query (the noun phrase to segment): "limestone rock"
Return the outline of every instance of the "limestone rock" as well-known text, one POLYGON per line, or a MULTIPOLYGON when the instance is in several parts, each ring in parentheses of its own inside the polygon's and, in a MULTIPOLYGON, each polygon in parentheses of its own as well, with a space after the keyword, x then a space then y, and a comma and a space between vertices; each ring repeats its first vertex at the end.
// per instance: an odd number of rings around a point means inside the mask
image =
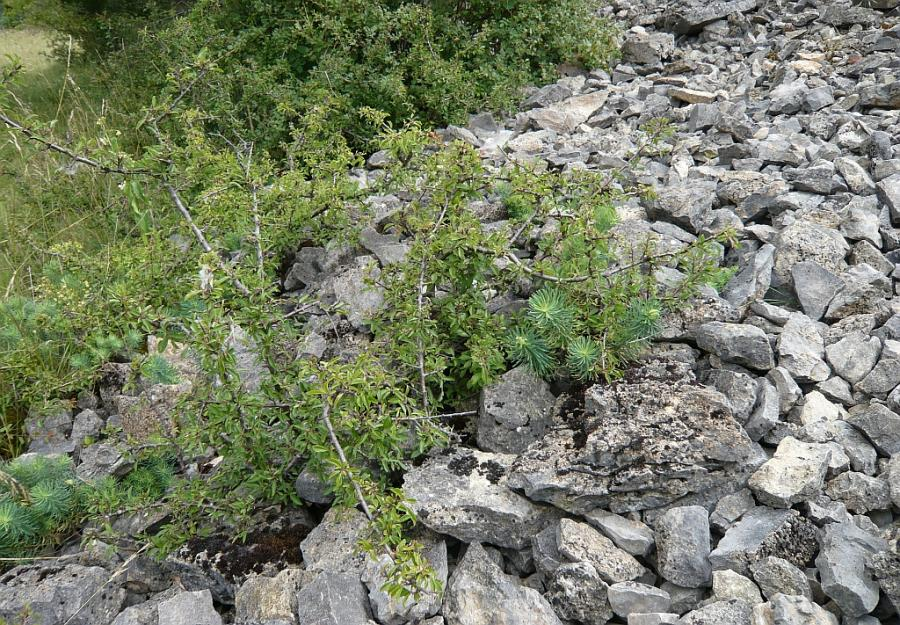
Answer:
POLYGON ((524 450, 528 445, 542 437, 550 421, 555 399, 550 391, 547 383, 533 374, 523 365, 506 373, 496 382, 483 390, 479 410, 477 426, 477 441, 480 448, 487 451, 506 453, 518 453, 524 450))
POLYGON ((773 506, 787 508, 794 504, 817 495, 821 492, 831 453, 830 449, 825 445, 812 443, 804 443, 792 437, 787 437, 781 441, 773 457, 750 477, 749 486, 760 501, 773 506))
POLYGON ((710 528, 706 510, 698 505, 670 509, 656 521, 657 567, 661 576, 671 582, 684 587, 698 587, 705 586, 709 583, 712 570, 709 560, 710 546, 710 528))

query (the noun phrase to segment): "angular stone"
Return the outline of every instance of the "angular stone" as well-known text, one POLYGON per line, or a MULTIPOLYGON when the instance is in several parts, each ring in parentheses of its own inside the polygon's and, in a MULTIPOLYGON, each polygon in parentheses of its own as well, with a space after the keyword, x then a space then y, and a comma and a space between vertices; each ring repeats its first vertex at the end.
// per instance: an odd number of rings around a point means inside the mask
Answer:
POLYGON ((772 270, 774 263, 775 247, 770 244, 766 244, 754 254, 747 263, 728 283, 722 292, 722 296, 733 305, 739 308, 748 305, 752 302, 763 297, 770 287, 772 270))
POLYGON ((696 235, 712 222, 712 208, 716 198, 715 184, 694 183, 694 184, 667 187, 659 190, 657 198, 648 202, 646 206, 648 217, 655 220, 662 220, 672 222, 696 235))
MULTIPOLYGON (((515 579, 505 574, 490 558, 480 544, 474 542, 467 549, 465 554, 449 580, 443 603, 443 615, 449 625, 491 625, 498 623, 513 625, 562 625, 550 605, 536 590, 519 585, 515 579)), ((597 597, 598 601, 605 603, 605 597, 597 597)))
POLYGON ((678 623, 680 616, 675 613, 633 613, 628 616, 627 625, 673 625, 678 623))
MULTIPOLYGON (((900 172, 880 180, 876 185, 876 192, 881 203, 889 209, 891 217, 894 222, 900 220, 900 172)), ((897 92, 900 93, 900 88, 897 92)))
POLYGON ((368 284, 368 279, 377 281, 380 276, 380 271, 375 264, 375 258, 370 256, 362 256, 354 259, 354 264, 330 279, 330 284, 336 303, 346 311, 347 317, 353 327, 358 330, 366 330, 368 321, 384 308, 384 296, 382 288, 374 284, 368 284))
POLYGON ((11 577, 9 573, 0 579, 0 620, 25 625, 108 625, 122 609, 125 599, 125 590, 117 587, 111 587, 104 593, 109 575, 104 568, 70 565, 65 567, 42 568, 34 567, 11 577))
POLYGON ((457 448, 453 453, 435 456, 409 471, 404 478, 404 493, 413 500, 412 506, 423 524, 436 532, 450 535, 465 542, 483 542, 514 549, 522 549, 530 544, 531 537, 558 515, 550 508, 533 503, 510 489, 511 478, 506 476, 515 458, 510 455, 489 453, 457 448))
POLYGON ((886 299, 891 297, 891 280, 880 271, 865 263, 852 266, 841 277, 846 287, 838 292, 829 304, 825 314, 825 319, 831 321, 842 319, 849 316, 864 314, 875 314, 879 316, 887 316, 889 310, 886 299))
POLYGON ((735 599, 724 601, 717 601, 704 606, 685 615, 678 621, 678 625, 751 625, 751 606, 743 601, 735 599))
MULTIPOLYGON (((565 427, 554 428, 517 458, 509 478, 509 484, 534 500, 547 502, 578 515, 600 507, 618 513, 654 508, 671 504, 692 493, 708 493, 718 488, 728 488, 745 479, 756 453, 750 440, 730 414, 725 398, 716 391, 696 385, 688 364, 662 361, 650 361, 632 372, 628 381, 592 387, 586 392, 586 416, 576 431, 565 427)), ((469 494, 464 501, 478 500, 469 494)))
POLYGON ((743 575, 749 575, 749 566, 758 560, 771 556, 777 556, 800 568, 805 567, 818 549, 816 528, 794 510, 757 507, 746 513, 725 535, 710 554, 709 558, 713 568, 717 570, 728 568, 743 575))
POLYGON ((705 25, 726 17, 734 13, 744 13, 757 7, 757 0, 715 0, 711 2, 702 2, 695 0, 686 0, 671 4, 657 21, 658 25, 676 34, 693 34, 699 32, 705 25))
POLYGON ((758 441, 770 431, 779 421, 781 402, 781 397, 777 389, 768 379, 763 378, 758 381, 758 388, 757 401, 753 411, 744 425, 745 430, 751 440, 758 441))
POLYGON ((306 569, 313 572, 324 571, 359 575, 365 564, 365 556, 357 551, 356 546, 363 537, 367 529, 368 521, 362 513, 354 509, 340 509, 334 506, 326 514, 318 525, 301 542, 300 549, 306 569))
POLYGON ((866 376, 855 385, 856 390, 878 397, 883 397, 890 393, 900 382, 900 342, 892 340, 884 340, 881 355, 877 364, 866 376))
POLYGON ((748 367, 752 369, 767 370, 774 367, 774 355, 766 334, 761 330, 753 326, 716 322, 702 324, 694 333, 698 346, 703 350, 713 353, 724 361, 748 367))
POLYGON ((772 620, 773 625, 838 625, 838 620, 835 615, 811 601, 810 598, 779 593, 773 596, 771 600, 772 620))
POLYGON ((891 496, 892 503, 896 508, 900 509, 900 454, 895 454, 890 459, 888 463, 887 477, 891 496))
POLYGON ((705 384, 710 385, 723 394, 728 400, 734 416, 739 422, 745 423, 757 402, 757 393, 758 383, 756 379, 747 373, 725 369, 712 369, 703 376, 702 380, 705 384))
POLYGON ((790 268, 793 286, 806 315, 814 320, 819 320, 825 313, 830 303, 834 297, 843 286, 843 282, 839 277, 816 262, 808 261, 794 263, 790 268))
POLYGON ((864 168, 854 159, 848 157, 840 157, 834 160, 834 165, 843 177, 852 193, 859 195, 870 195, 875 193, 876 189, 875 184, 864 168))
POLYGON ((752 475, 748 484, 760 502, 777 507, 789 508, 794 504, 813 497, 821 492, 831 453, 826 445, 802 442, 792 437, 786 437, 779 444, 774 456, 752 475))
POLYGON ((482 393, 477 422, 477 441, 480 448, 487 451, 506 453, 520 453, 530 444, 542 437, 551 420, 555 398, 551 392, 547 383, 533 374, 523 365, 506 373, 496 382, 485 388, 482 393))
POLYGON ((616 546, 634 556, 643 556, 648 554, 654 545, 654 538, 653 531, 644 524, 600 509, 584 513, 585 520, 614 542, 616 546))
POLYGON ((568 519, 561 519, 557 528, 557 551, 571 562, 587 562, 592 565, 603 581, 609 584, 636 579, 644 573, 644 568, 634 557, 615 546, 611 541, 589 525, 568 519))
POLYGON ((885 480, 853 471, 840 474, 829 482, 826 487, 825 492, 831 499, 844 503, 849 511, 864 514, 874 510, 886 510, 890 508, 891 501, 889 484, 885 480))
POLYGON ((822 591, 837 604, 845 615, 852 617, 860 616, 870 613, 878 603, 879 595, 879 585, 866 570, 866 560, 870 555, 887 549, 886 541, 859 528, 852 522, 826 524, 820 552, 815 562, 820 574, 822 591))
POLYGON ((620 617, 625 618, 634 613, 667 613, 672 602, 668 592, 655 587, 637 582, 622 582, 611 585, 608 590, 608 599, 614 613, 620 617))
POLYGON ((795 314, 788 320, 778 338, 777 345, 778 365, 787 370, 797 382, 820 382, 826 380, 829 376, 831 371, 829 366, 823 360, 825 354, 823 338, 819 333, 814 322, 809 317, 799 314, 795 314))
POLYGON ((827 346, 825 350, 827 359, 836 373, 849 383, 855 384, 869 373, 877 363, 881 352, 881 341, 876 337, 868 337, 864 332, 851 332, 837 342, 827 346))
MULTIPOLYGON (((773 285, 790 284, 794 266, 800 263, 813 263, 834 274, 840 274, 845 268, 845 258, 850 250, 850 246, 838 230, 807 221, 799 220, 779 231, 773 243, 776 247, 775 260, 773 270, 773 285)), ((799 280, 795 275, 792 281, 796 289, 799 280)), ((815 318, 813 313, 810 317, 815 318)))
POLYGON ((303 573, 300 569, 290 568, 278 573, 275 577, 251 576, 245 580, 235 594, 235 620, 239 623, 255 621, 280 620, 293 623, 297 607, 297 594, 303 582, 303 573))
POLYGON ((873 402, 866 404, 862 404, 852 407, 848 412, 846 421, 862 432, 881 454, 889 456, 900 453, 900 416, 883 405, 873 402))
POLYGON ((797 401, 803 397, 803 392, 788 372, 784 369, 780 367, 776 367, 769 371, 766 378, 774 384, 779 395, 779 403, 780 413, 787 413, 794 405, 797 401))
POLYGON ((871 555, 867 561, 867 567, 881 587, 882 595, 885 603, 892 607, 895 613, 900 614, 900 553, 894 548, 871 555))
POLYGON ((776 594, 796 595, 801 596, 812 600, 812 595, 809 580, 804 572, 786 560, 774 556, 770 556, 752 563, 749 567, 754 580, 759 587, 764 597, 771 601, 776 594))
POLYGON ((607 600, 608 586, 588 562, 564 563, 554 570, 547 584, 547 590, 544 596, 553 608, 557 615, 563 618, 580 622, 586 625, 603 625, 614 616, 607 600))
POLYGON ((712 572, 713 598, 717 601, 726 601, 732 599, 737 599, 746 602, 752 606, 763 602, 759 589, 754 582, 746 577, 728 569, 724 569, 712 572))
POLYGON ((710 515, 710 526, 720 532, 725 532, 745 513, 754 507, 756 503, 749 489, 745 488, 737 492, 719 499, 714 510, 710 515))
POLYGON ((310 583, 303 586, 297 596, 297 615, 300 624, 331 625, 369 625, 371 617, 366 589, 357 575, 323 571, 310 583))
POLYGON ((708 556, 710 552, 710 528, 706 510, 698 505, 676 508, 672 508, 657 519, 656 526, 657 566, 659 574, 668 581, 683 587, 699 587, 708 585, 712 571, 708 556))
POLYGON ((222 625, 222 619, 214 609, 211 592, 206 590, 191 592, 181 592, 169 599, 161 602, 158 607, 158 625, 222 625))
POLYGON ((652 65, 659 63, 662 59, 668 58, 675 50, 674 37, 668 33, 648 33, 644 28, 637 26, 626 32, 622 50, 623 58, 634 63, 652 65))

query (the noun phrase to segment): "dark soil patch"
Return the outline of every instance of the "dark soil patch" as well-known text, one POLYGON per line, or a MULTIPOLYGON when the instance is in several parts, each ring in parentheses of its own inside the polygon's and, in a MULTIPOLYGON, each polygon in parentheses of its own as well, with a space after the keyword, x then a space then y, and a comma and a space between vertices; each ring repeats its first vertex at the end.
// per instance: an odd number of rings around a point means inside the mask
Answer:
POLYGON ((283 528, 261 530, 250 534, 244 543, 232 543, 226 536, 216 535, 206 538, 195 538, 190 540, 183 549, 185 556, 196 561, 204 569, 214 568, 232 583, 243 579, 250 573, 263 573, 269 566, 280 570, 290 565, 298 565, 302 563, 300 548, 301 541, 308 535, 310 528, 302 524, 295 524, 283 528), (206 558, 197 557, 205 552, 206 558))

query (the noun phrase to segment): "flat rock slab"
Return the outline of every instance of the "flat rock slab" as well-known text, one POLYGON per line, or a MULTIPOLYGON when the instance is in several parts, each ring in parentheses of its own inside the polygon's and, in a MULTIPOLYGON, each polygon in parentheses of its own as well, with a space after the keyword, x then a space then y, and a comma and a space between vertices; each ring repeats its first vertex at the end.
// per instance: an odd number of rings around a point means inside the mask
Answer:
POLYGON ((586 414, 583 420, 550 432, 520 455, 511 469, 508 483, 533 500, 547 502, 572 513, 582 515, 599 507, 616 513, 655 508, 672 504, 685 496, 723 486, 739 488, 752 470, 753 447, 750 439, 732 415, 726 398, 716 391, 698 385, 685 364, 654 361, 629 373, 624 380, 608 385, 597 385, 588 390, 586 397, 586 414))
POLYGON ((404 479, 403 492, 414 501, 412 506, 423 524, 436 532, 450 535, 465 542, 481 542, 514 549, 521 549, 530 545, 531 538, 559 514, 551 508, 535 503, 510 489, 506 475, 516 456, 497 454, 465 449, 458 449, 448 453, 435 456, 408 472, 404 479))

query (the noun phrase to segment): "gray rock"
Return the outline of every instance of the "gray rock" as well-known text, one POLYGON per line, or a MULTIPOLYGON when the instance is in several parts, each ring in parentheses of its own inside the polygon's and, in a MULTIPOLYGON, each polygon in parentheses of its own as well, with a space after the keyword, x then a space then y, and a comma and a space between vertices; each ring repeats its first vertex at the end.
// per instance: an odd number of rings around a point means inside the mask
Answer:
POLYGON ((889 310, 885 299, 891 297, 891 280, 880 271, 865 263, 851 266, 842 276, 845 287, 837 293, 830 303, 825 314, 825 319, 831 321, 841 319, 853 315, 872 313, 881 316, 886 316, 889 310))
POLYGON ((694 335, 698 345, 702 349, 714 354, 725 361, 745 366, 752 369, 767 370, 774 367, 774 355, 770 344, 764 332, 758 328, 746 325, 717 322, 710 322, 702 325, 695 330, 694 335))
POLYGON ((122 608, 126 592, 122 589, 112 585, 104 592, 109 574, 104 568, 70 565, 65 567, 25 567, 11 571, 0 577, 0 619, 23 625, 109 625, 122 608))
POLYGON ((895 454, 890 459, 888 463, 887 478, 889 485, 891 500, 893 504, 896 508, 900 509, 900 454, 895 454))
POLYGON ((734 13, 744 13, 757 7, 757 0, 715 0, 711 2, 700 2, 696 0, 682 0, 669 6, 657 21, 657 25, 661 26, 677 34, 693 34, 699 32, 703 26, 726 17, 734 13))
POLYGON ((329 279, 336 303, 345 311, 348 319, 355 329, 361 330, 366 329, 368 321, 383 309, 384 303, 384 297, 383 290, 377 285, 367 283, 369 279, 376 280, 380 277, 380 271, 376 265, 374 257, 368 256, 362 256, 354 259, 354 264, 335 276, 329 279))
POLYGON ((669 510, 656 520, 657 567, 659 574, 668 581, 683 587, 701 587, 709 584, 712 569, 709 561, 710 545, 710 528, 706 510, 699 506, 688 506, 669 510))
POLYGON ((628 616, 627 621, 628 625, 672 625, 678 622, 680 615, 673 613, 633 613, 628 616))
POLYGON ((710 515, 710 526, 720 532, 725 532, 745 513, 757 505, 750 490, 745 488, 737 492, 719 499, 714 510, 710 515))
POLYGON ((757 401, 753 410, 743 427, 751 440, 758 441, 770 431, 779 421, 780 411, 782 404, 782 398, 777 388, 767 379, 763 378, 758 380, 758 388, 757 401))
MULTIPOLYGON (((773 243, 777 247, 773 271, 773 286, 790 284, 794 266, 800 263, 813 263, 834 274, 840 274, 846 266, 845 258, 851 248, 838 230, 807 221, 799 220, 779 231, 773 243)), ((793 276, 793 284, 796 290, 799 281, 797 276, 793 276)), ((809 317, 816 318, 811 310, 809 317)))
POLYGON ((838 620, 835 615, 813 602, 807 597, 778 593, 771 598, 772 621, 773 625, 838 625, 838 620))
MULTIPOLYGON (((516 580, 508 576, 492 561, 481 545, 474 543, 468 547, 464 556, 450 577, 443 603, 443 615, 448 625, 492 625, 496 623, 511 625, 562 625, 550 605, 536 590, 519 585, 516 580)), ((605 604, 605 598, 596 597, 605 604)))
POLYGON ((359 236, 361 245, 377 257, 382 267, 402 262, 405 258, 409 251, 409 244, 400 242, 399 235, 384 235, 379 233, 372 227, 367 227, 361 231, 359 236))
POLYGON ((295 491, 299 497, 305 501, 312 503, 326 505, 331 504, 334 498, 332 494, 328 492, 328 485, 314 473, 310 469, 304 468, 297 477, 294 484, 295 491))
POLYGON ((774 456, 751 476, 749 484, 758 500, 769 505, 787 508, 798 502, 811 498, 820 493, 822 489, 832 450, 827 445, 802 442, 792 437, 786 437, 779 444, 774 456))
POLYGON ((895 613, 900 614, 900 554, 894 546, 894 548, 871 555, 867 561, 867 567, 881 587, 883 602, 887 604, 888 611, 892 608, 895 613))
POLYGON ((237 623, 272 620, 280 620, 290 623, 296 623, 297 596, 303 581, 303 570, 290 568, 280 572, 274 577, 252 575, 245 580, 235 594, 235 619, 237 623))
POLYGON ((766 378, 774 384, 779 395, 779 401, 780 413, 787 413, 799 399, 803 397, 803 392, 787 371, 780 367, 776 367, 769 371, 766 378))
POLYGON ((802 261, 793 264, 790 268, 794 289, 806 315, 814 320, 819 320, 825 313, 830 303, 834 297, 843 286, 843 281, 836 275, 816 262, 808 261, 802 261))
POLYGON ((808 599, 812 599, 812 594, 808 578, 804 572, 786 560, 774 556, 770 556, 752 563, 749 568, 755 581, 766 599, 771 600, 778 594, 795 595, 802 596, 808 599))
POLYGON ((892 220, 896 221, 900 220, 900 173, 897 173, 883 179, 876 184, 876 189, 878 197, 881 203, 889 209, 892 220))
MULTIPOLYGON (((613 541, 616 546, 634 556, 646 556, 654 546, 654 538, 653 531, 644 524, 601 509, 597 509, 585 513, 584 517, 587 522, 613 541)), ((898 471, 900 471, 900 463, 898 463, 898 471)))
POLYGON ((584 425, 577 431, 563 427, 555 428, 517 458, 509 478, 509 484, 534 500, 547 502, 579 515, 600 507, 618 513, 654 508, 675 503, 687 495, 729 488, 743 480, 754 463, 756 452, 750 440, 730 414, 725 398, 716 391, 695 385, 688 364, 652 360, 634 371, 629 382, 591 387, 586 394, 586 413, 584 425))
POLYGON ((777 345, 778 365, 788 371, 797 382, 820 382, 826 380, 831 372, 830 367, 823 360, 825 354, 823 338, 819 333, 814 322, 807 316, 800 314, 795 314, 788 320, 778 338, 777 345))
POLYGON ((70 440, 75 444, 76 448, 80 448, 85 444, 85 440, 96 440, 99 436, 105 424, 105 420, 92 409, 84 409, 75 416, 70 437, 70 440))
POLYGON ((622 55, 625 60, 639 64, 655 65, 663 59, 671 56, 675 49, 674 38, 670 33, 649 33, 643 28, 638 26, 630 29, 625 35, 625 39, 622 48, 622 55))
POLYGON ((774 263, 775 247, 770 244, 764 244, 756 253, 751 256, 746 264, 728 283, 722 292, 722 297, 738 308, 748 305, 755 300, 761 299, 768 290, 771 284, 771 276, 774 263))
POLYGON ((852 407, 848 412, 846 421, 862 432, 881 454, 888 456, 900 453, 900 416, 883 405, 873 402, 866 404, 862 404, 852 407))
POLYGON ((875 193, 876 189, 875 184, 864 168, 854 159, 848 157, 842 157, 835 159, 834 165, 843 177, 852 193, 859 195, 870 195, 875 193))
POLYGON ((875 337, 868 337, 864 332, 851 332, 837 342, 827 346, 825 350, 827 359, 835 373, 851 384, 855 384, 869 373, 877 363, 881 352, 881 341, 875 337))
POLYGON ((533 503, 510 489, 510 478, 507 474, 515 456, 459 449, 454 452, 433 457, 407 473, 404 478, 404 493, 415 502, 411 505, 422 523, 436 532, 450 535, 465 542, 484 542, 503 547, 521 549, 529 545, 533 536, 558 515, 550 508, 533 503))
POLYGON ((324 571, 359 575, 364 567, 366 558, 355 548, 367 530, 368 521, 362 513, 354 509, 341 509, 333 506, 325 515, 322 520, 301 542, 300 549, 306 569, 312 572, 324 571))
POLYGON ((73 427, 73 419, 71 411, 63 406, 53 405, 48 409, 39 410, 31 409, 25 421, 24 426, 29 439, 28 453, 57 454, 65 454, 74 451, 76 442, 69 439, 69 435, 73 427))
POLYGON ((634 557, 615 546, 612 541, 586 523, 581 523, 568 519, 561 519, 557 527, 557 551, 571 562, 586 562, 592 565, 602 580, 609 584, 633 580, 641 576, 646 571, 634 557))
POLYGON ((549 106, 572 96, 574 92, 568 87, 559 83, 552 83, 539 89, 522 103, 522 110, 527 110, 549 106))
POLYGON ((765 507, 757 507, 746 513, 723 537, 709 556, 713 569, 719 570, 728 568, 743 575, 749 575, 749 566, 758 560, 771 556, 779 557, 798 567, 804 568, 818 549, 816 528, 799 514, 796 510, 774 509, 765 507))
POLYGON ((803 109, 808 112, 814 112, 822 109, 834 103, 833 91, 831 87, 826 85, 809 90, 805 95, 803 103, 803 109))
POLYGON ((713 591, 712 598, 717 601, 726 601, 732 599, 737 599, 746 602, 752 606, 763 602, 759 589, 754 582, 746 577, 728 569, 724 569, 712 572, 712 587, 713 591))
POLYGON ((531 443, 541 438, 551 421, 555 399, 547 383, 533 374, 523 365, 506 373, 496 382, 485 388, 482 392, 477 424, 477 441, 480 448, 489 451, 505 453, 520 453, 531 443))
POLYGON ((783 174, 787 180, 791 181, 795 190, 827 195, 835 191, 835 168, 832 163, 824 160, 819 160, 807 167, 797 168, 784 168, 783 174))
POLYGON ((155 595, 148 600, 136 605, 133 605, 120 612, 112 622, 111 625, 158 625, 159 621, 158 607, 161 602, 172 597, 181 591, 175 588, 172 588, 155 595))
POLYGON ((557 537, 557 526, 553 523, 536 534, 531 538, 532 555, 535 568, 538 572, 548 577, 564 562, 565 558, 560 554, 557 546, 558 542, 557 537))
POLYGON ((647 202, 646 208, 649 219, 672 222, 696 235, 712 223, 713 216, 711 212, 716 198, 716 185, 712 183, 695 183, 673 186, 660 190, 656 199, 647 202))
POLYGON ((770 114, 776 115, 781 114, 793 114, 799 112, 805 101, 809 92, 809 88, 803 79, 781 82, 769 92, 769 97, 770 101, 768 110, 770 114))
POLYGON ((319 247, 306 247, 301 249, 296 253, 293 265, 284 280, 284 287, 286 291, 292 291, 317 284, 323 278, 326 253, 325 248, 319 247))
POLYGON ((725 369, 711 369, 701 380, 706 384, 712 386, 727 398, 731 407, 733 416, 741 423, 746 423, 757 402, 757 390, 758 384, 756 379, 747 373, 725 369))
POLYGON ((323 571, 310 583, 303 586, 297 596, 297 615, 300 624, 331 625, 370 625, 370 615, 368 599, 365 588, 357 575, 323 571))
POLYGON ((878 362, 871 372, 855 385, 856 390, 877 397, 884 397, 892 391, 900 382, 900 342, 892 340, 884 340, 881 356, 878 362))
POLYGON ((884 510, 889 509, 891 504, 890 489, 888 482, 882 479, 869 476, 859 472, 851 471, 838 475, 827 484, 825 491, 830 498, 844 503, 848 510, 862 514, 875 510, 884 510))
POLYGON ((686 614, 677 621, 677 625, 751 625, 751 606, 744 601, 733 599, 714 602, 686 614))
POLYGON ((650 585, 634 582, 622 582, 611 585, 608 590, 608 599, 614 613, 620 617, 625 618, 634 613, 667 613, 671 605, 671 600, 668 592, 650 585))
POLYGON ((127 472, 129 465, 123 457, 119 449, 109 443, 96 443, 82 449, 80 454, 79 463, 76 467, 76 474, 80 479, 90 482, 108 476, 120 476, 127 472))
POLYGON ((869 555, 888 549, 886 541, 861 529, 851 522, 831 523, 825 527, 820 552, 816 560, 816 566, 819 570, 823 592, 837 604, 845 615, 853 617, 869 614, 879 602, 879 585, 866 570, 866 560, 869 555))
POLYGON ((158 607, 159 625, 222 625, 222 619, 213 607, 212 595, 209 590, 191 592, 181 592, 166 600, 160 602, 158 607))
POLYGON ((603 625, 614 616, 607 600, 608 586, 601 578, 592 565, 586 562, 564 563, 554 570, 549 579, 544 596, 559 617, 580 622, 586 625, 603 625))

